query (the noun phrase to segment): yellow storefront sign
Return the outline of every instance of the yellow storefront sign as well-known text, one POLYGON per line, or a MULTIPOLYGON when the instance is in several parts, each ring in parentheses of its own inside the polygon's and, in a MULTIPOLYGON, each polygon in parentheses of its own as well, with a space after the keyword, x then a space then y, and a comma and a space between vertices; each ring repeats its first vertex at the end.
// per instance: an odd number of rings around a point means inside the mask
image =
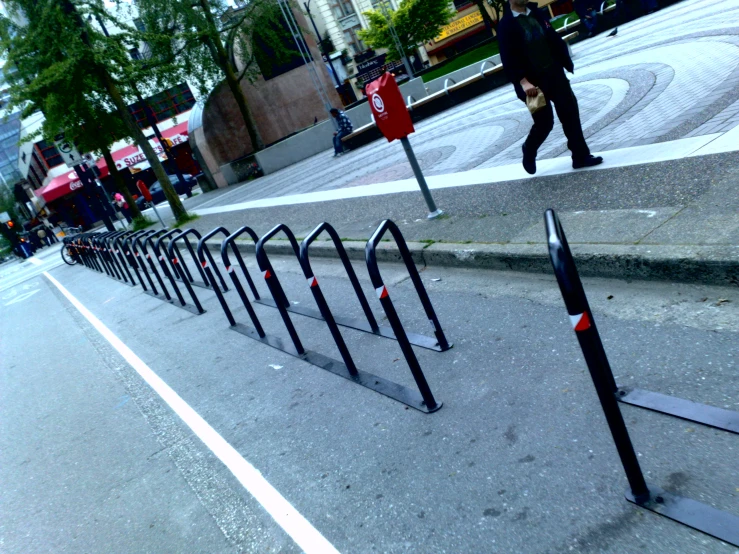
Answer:
POLYGON ((456 34, 483 21, 481 13, 478 10, 452 22, 441 29, 439 36, 434 39, 434 42, 438 42, 456 34))

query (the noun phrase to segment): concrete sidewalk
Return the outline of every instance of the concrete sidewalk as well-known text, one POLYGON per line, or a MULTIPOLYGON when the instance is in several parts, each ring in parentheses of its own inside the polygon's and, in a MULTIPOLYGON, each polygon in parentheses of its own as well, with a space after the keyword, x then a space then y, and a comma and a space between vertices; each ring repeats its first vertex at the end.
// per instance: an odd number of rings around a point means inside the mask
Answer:
MULTIPOLYGON (((551 207, 558 211, 582 274, 627 279, 652 279, 725 285, 739 283, 739 153, 732 152, 596 171, 572 172, 529 179, 433 190, 436 201, 449 215, 436 220, 426 220, 422 195, 416 191, 337 200, 226 211, 204 215, 191 226, 203 233, 221 225, 231 230, 249 224, 260 236, 279 223, 286 223, 300 239, 305 236, 323 220, 332 224, 345 241, 345 245, 355 259, 364 257, 364 244, 383 218, 395 220, 412 246, 416 260, 420 264, 551 272, 545 242, 542 212, 551 207)), ((333 245, 317 243, 311 247, 312 256, 334 255, 333 245)), ((394 247, 388 244, 385 254, 394 259, 394 247)))

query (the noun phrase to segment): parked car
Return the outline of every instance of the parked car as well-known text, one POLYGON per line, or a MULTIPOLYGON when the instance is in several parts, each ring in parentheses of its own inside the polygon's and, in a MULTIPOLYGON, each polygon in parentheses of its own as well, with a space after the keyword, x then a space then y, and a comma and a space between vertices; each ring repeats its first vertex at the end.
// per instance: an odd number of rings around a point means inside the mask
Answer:
MULTIPOLYGON (((171 183, 178 195, 186 194, 190 195, 197 182, 191 174, 183 174, 184 182, 180 182, 176 175, 168 175, 171 183)), ((154 205, 163 202, 167 199, 166 198, 159 181, 155 181, 149 188, 154 205)), ((146 208, 146 202, 142 195, 136 199, 137 206, 141 209, 146 208)))

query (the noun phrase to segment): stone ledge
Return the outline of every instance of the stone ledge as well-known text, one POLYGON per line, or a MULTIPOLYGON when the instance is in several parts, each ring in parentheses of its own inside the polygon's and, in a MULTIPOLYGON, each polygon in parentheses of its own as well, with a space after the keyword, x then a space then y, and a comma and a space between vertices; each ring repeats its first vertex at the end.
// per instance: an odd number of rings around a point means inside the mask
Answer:
MULTIPOLYGON (((581 276, 694 283, 724 286, 739 286, 739 247, 723 246, 662 246, 573 244, 571 248, 581 276)), ((408 246, 415 263, 421 265, 546 273, 552 272, 545 244, 468 244, 438 243, 430 244, 409 242, 408 246)), ((332 242, 321 241, 311 244, 310 255, 314 258, 339 258, 332 242)), ((378 262, 400 262, 401 258, 394 242, 380 243, 377 252, 378 262)), ((344 241, 344 246, 351 260, 364 260, 365 241, 344 241)), ((288 241, 274 241, 267 244, 268 253, 275 255, 293 255, 288 241)), ((240 252, 254 254, 254 244, 237 241, 240 252)), ((220 241, 207 241, 211 250, 220 251, 220 241)))

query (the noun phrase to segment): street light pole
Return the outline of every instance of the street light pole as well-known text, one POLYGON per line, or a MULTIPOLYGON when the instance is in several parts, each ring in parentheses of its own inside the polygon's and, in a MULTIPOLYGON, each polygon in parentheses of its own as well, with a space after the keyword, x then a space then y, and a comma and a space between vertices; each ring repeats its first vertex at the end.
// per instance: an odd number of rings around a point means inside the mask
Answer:
POLYGON ((414 78, 412 67, 407 57, 400 41, 393 23, 392 18, 387 8, 385 1, 380 2, 381 9, 388 23, 388 29, 403 62, 406 71, 410 79, 414 78))
POLYGON ((310 0, 308 0, 304 5, 306 12, 309 17, 315 32, 318 42, 319 50, 326 58, 329 65, 336 84, 337 88, 341 86, 337 73, 334 67, 331 59, 329 53, 324 51, 323 42, 321 39, 320 34, 311 13, 310 8, 310 0))

